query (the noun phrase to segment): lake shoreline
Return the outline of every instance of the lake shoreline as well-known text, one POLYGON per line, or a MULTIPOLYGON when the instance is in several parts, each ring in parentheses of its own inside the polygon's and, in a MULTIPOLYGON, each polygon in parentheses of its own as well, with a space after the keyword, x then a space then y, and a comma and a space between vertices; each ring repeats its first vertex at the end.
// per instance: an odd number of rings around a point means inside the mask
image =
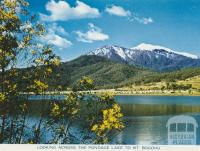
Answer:
POLYGON ((127 96, 187 96, 185 97, 189 96, 188 97, 190 96, 199 97, 200 95, 177 95, 179 94, 175 95, 167 95, 153 94, 118 94, 113 96, 122 96, 120 95, 127 96))
MULTIPOLYGON (((128 90, 122 90, 106 89, 102 89, 98 90, 84 91, 78 91, 81 93, 87 93, 96 94, 109 93, 115 96, 125 95, 126 96, 200 96, 200 92, 196 91, 188 91, 190 90, 184 91, 179 91, 167 90, 163 91, 159 90, 140 91, 128 90)), ((66 95, 72 93, 72 91, 59 91, 55 92, 46 92, 47 95, 66 95)))
POLYGON ((134 93, 126 94, 122 93, 124 94, 116 94, 113 96, 122 96, 120 95, 129 96, 195 96, 199 97, 200 95, 200 94, 189 94, 191 95, 187 94, 162 94, 156 93, 152 94, 154 93, 149 94, 143 93, 136 94, 134 93))

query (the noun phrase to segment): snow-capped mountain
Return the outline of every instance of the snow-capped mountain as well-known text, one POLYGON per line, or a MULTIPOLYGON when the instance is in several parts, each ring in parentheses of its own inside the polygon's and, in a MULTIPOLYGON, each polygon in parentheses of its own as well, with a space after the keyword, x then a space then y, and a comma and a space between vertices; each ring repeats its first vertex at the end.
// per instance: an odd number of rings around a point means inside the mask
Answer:
POLYGON ((88 55, 95 55, 105 57, 112 60, 120 62, 126 62, 127 60, 127 52, 129 49, 123 47, 117 46, 106 46, 102 47, 90 52, 88 55))
POLYGON ((173 51, 173 50, 162 46, 149 44, 143 43, 142 43, 137 46, 130 49, 138 50, 142 50, 153 51, 157 49, 158 50, 165 50, 169 52, 181 55, 194 59, 198 59, 199 57, 195 55, 185 52, 183 52, 173 51))
POLYGON ((161 46, 143 43, 142 43, 137 46, 132 48, 126 48, 118 46, 105 46, 94 50, 88 53, 88 55, 96 55, 108 58, 109 59, 122 63, 126 63, 131 65, 135 65, 148 68, 159 71, 166 71, 175 70, 188 67, 195 67, 200 66, 200 59, 198 56, 184 52, 180 52, 161 46))

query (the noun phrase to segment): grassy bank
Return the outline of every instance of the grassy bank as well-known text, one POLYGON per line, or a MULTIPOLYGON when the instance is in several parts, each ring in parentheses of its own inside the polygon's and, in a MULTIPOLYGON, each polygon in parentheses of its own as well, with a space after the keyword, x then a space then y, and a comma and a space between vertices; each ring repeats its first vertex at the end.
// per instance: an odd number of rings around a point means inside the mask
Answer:
MULTIPOLYGON (((95 94, 110 93, 114 95, 142 95, 163 96, 200 96, 200 92, 196 90, 165 90, 134 90, 122 90, 106 89, 102 89, 100 90, 83 91, 80 92, 83 93, 90 93, 95 94)), ((48 92, 45 94, 54 95, 66 95, 70 93, 72 91, 58 91, 56 92, 48 92)))
MULTIPOLYGON (((81 91, 79 92, 88 93, 99 94, 108 92, 113 94, 114 95, 139 95, 166 96, 200 96, 200 76, 194 76, 196 77, 189 78, 185 80, 175 81, 177 82, 171 82, 171 84, 182 85, 191 85, 191 87, 187 89, 180 89, 182 88, 177 89, 173 89, 167 88, 167 83, 163 81, 164 82, 157 82, 140 85, 131 85, 119 88, 111 89, 102 89, 87 91, 81 91)), ((49 91, 51 92, 46 92, 46 94, 53 95, 63 95, 68 94, 73 91, 49 91)))

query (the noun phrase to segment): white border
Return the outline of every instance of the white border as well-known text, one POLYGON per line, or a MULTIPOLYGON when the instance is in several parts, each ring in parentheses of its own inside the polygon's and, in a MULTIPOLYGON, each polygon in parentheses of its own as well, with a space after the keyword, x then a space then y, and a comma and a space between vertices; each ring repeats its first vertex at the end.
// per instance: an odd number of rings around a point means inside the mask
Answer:
POLYGON ((110 151, 114 150, 119 151, 192 151, 200 151, 200 146, 194 145, 170 145, 72 145, 74 144, 66 145, 60 145, 42 144, 38 145, 26 144, 1 144, 0 147, 0 151, 70 151, 110 151))

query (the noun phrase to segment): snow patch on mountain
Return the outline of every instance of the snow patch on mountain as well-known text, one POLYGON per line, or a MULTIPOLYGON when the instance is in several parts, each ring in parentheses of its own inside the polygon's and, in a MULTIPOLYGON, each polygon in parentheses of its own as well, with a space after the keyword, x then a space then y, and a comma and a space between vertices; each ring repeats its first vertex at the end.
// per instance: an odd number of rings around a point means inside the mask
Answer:
POLYGON ((158 49, 156 50, 165 50, 169 52, 173 51, 172 50, 168 48, 162 46, 149 44, 145 43, 142 43, 137 46, 130 49, 140 50, 144 50, 151 51, 158 49))
POLYGON ((199 57, 195 55, 185 52, 176 52, 174 53, 179 54, 193 59, 199 59, 199 57))
POLYGON ((181 52, 175 51, 169 48, 157 45, 155 45, 144 43, 142 43, 137 46, 130 49, 137 50, 144 50, 149 51, 160 50, 164 50, 168 52, 177 54, 187 57, 194 59, 199 59, 199 57, 195 55, 185 52, 181 52))
POLYGON ((114 45, 109 46, 107 45, 89 52, 87 55, 94 55, 101 56, 120 63, 126 63, 130 65, 134 65, 138 66, 152 69, 158 71, 171 71, 189 67, 200 67, 200 58, 197 56, 189 53, 183 52, 174 51, 174 50, 161 46, 143 43, 133 48, 126 48, 118 46, 112 46, 114 45))
POLYGON ((123 58, 123 59, 127 59, 125 58, 127 57, 124 50, 120 47, 113 46, 114 51, 115 49, 116 54, 117 54, 123 58))
POLYGON ((102 56, 106 57, 105 56, 109 58, 114 54, 120 56, 121 58, 126 59, 127 57, 127 56, 124 50, 125 48, 117 46, 110 46, 106 45, 106 46, 99 48, 98 48, 95 50, 88 53, 88 55, 95 55, 102 56))

